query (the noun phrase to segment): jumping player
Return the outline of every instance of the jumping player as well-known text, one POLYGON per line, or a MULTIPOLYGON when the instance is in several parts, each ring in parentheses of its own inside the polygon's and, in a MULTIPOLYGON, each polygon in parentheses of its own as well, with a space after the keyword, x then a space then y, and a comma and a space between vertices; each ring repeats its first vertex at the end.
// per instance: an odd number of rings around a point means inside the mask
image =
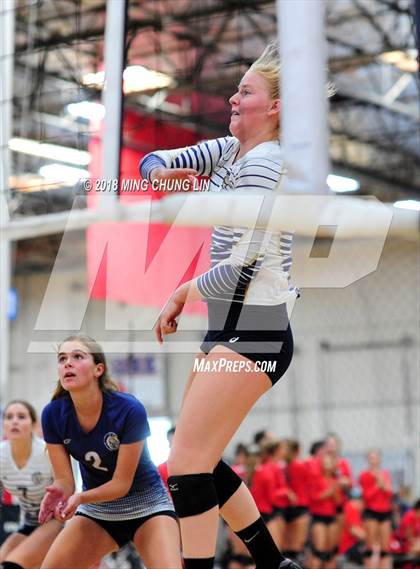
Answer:
POLYGON ((20 400, 14 400, 7 404, 3 416, 3 426, 6 439, 0 443, 0 485, 19 500, 22 522, 16 533, 9 536, 0 548, 0 561, 2 569, 34 569, 39 567, 50 546, 62 528, 62 523, 54 520, 40 527, 38 521, 38 516, 41 502, 44 496, 46 487, 52 482, 52 469, 46 453, 44 441, 34 435, 34 429, 37 423, 37 413, 30 403, 20 400))
POLYGON ((71 336, 59 346, 58 369, 59 381, 52 400, 45 408, 42 415, 42 425, 54 472, 54 483, 49 487, 41 506, 40 519, 42 524, 55 516, 63 521, 69 521, 50 549, 42 565, 42 569, 87 569, 107 554, 132 540, 148 569, 181 569, 179 529, 171 501, 149 456, 146 439, 150 434, 146 413, 142 404, 134 396, 118 392, 109 377, 105 357, 99 344, 87 336, 71 336), (82 492, 76 491, 70 460, 70 455, 79 462, 83 485, 82 492))
MULTIPOLYGON (((241 480, 220 458, 226 446, 256 401, 282 377, 291 362, 293 350, 293 341, 285 302, 294 300, 298 292, 290 286, 288 272, 290 268, 292 235, 286 232, 271 232, 238 227, 216 226, 212 233, 211 270, 177 288, 160 314, 156 328, 158 341, 177 330, 177 319, 187 301, 204 300, 208 305, 209 329, 201 347, 202 355, 213 371, 194 371, 190 374, 168 464, 169 476, 168 482, 180 522, 186 569, 209 569, 213 568, 219 512, 247 546, 259 569, 275 569, 297 566, 279 552, 259 514, 251 495, 241 480), (222 369, 218 364, 227 359, 231 368, 222 369), (271 372, 260 369, 271 362, 271 372)), ((269 46, 241 80, 237 93, 230 98, 231 112, 230 130, 233 136, 207 141, 186 149, 153 152, 145 157, 141 164, 141 174, 151 182, 186 178, 197 175, 210 176, 210 191, 236 191, 271 196, 283 172, 282 151, 278 142, 280 107, 279 78, 279 57, 275 46, 269 46)))

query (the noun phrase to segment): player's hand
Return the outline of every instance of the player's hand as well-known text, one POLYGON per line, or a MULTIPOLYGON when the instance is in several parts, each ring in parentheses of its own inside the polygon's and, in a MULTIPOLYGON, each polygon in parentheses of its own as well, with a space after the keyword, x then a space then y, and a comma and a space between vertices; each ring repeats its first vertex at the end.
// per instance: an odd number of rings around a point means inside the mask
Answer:
POLYGON ((165 306, 159 316, 157 322, 155 326, 155 331, 156 337, 159 343, 162 343, 164 335, 168 335, 177 332, 177 322, 176 318, 180 315, 184 307, 184 303, 176 301, 173 296, 165 306))
POLYGON ((56 510, 62 503, 66 501, 66 497, 63 489, 55 485, 51 485, 46 488, 46 493, 41 503, 38 519, 40 524, 46 523, 55 517, 56 510))
POLYGON ((75 513, 78 507, 81 503, 81 497, 79 493, 76 493, 69 497, 67 501, 61 505, 56 513, 56 518, 63 522, 69 520, 75 513))
MULTIPOLYGON (((163 182, 168 181, 177 180, 184 180, 189 183, 191 189, 193 189, 196 182, 196 177, 198 174, 197 170, 189 168, 157 168, 152 171, 150 175, 151 181, 156 185, 157 189, 162 189, 160 190, 165 191, 165 186, 163 182), (161 187, 159 182, 162 182, 161 187)), ((170 184, 168 184, 168 189, 170 188, 170 184)))

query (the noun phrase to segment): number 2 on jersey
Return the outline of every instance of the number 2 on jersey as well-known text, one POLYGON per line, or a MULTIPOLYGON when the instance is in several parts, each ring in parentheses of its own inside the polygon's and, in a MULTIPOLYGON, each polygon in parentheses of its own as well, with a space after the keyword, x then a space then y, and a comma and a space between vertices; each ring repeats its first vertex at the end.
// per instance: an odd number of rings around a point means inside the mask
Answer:
POLYGON ((101 466, 101 459, 99 455, 99 454, 94 451, 90 451, 85 454, 85 459, 88 463, 89 461, 93 467, 99 470, 108 472, 108 468, 103 466, 101 466))

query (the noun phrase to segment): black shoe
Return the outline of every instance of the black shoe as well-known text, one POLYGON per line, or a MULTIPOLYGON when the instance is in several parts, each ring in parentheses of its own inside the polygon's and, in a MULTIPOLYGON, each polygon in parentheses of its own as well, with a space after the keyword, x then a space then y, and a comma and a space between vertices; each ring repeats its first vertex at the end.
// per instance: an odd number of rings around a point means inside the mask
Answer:
POLYGON ((302 569, 300 565, 296 562, 292 560, 285 558, 280 564, 278 569, 302 569))

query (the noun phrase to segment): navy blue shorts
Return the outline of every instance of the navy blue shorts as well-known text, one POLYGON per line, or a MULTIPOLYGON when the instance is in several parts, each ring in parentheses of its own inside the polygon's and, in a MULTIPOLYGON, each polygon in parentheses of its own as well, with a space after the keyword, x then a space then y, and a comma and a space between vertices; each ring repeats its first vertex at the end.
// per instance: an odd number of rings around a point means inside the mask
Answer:
POLYGON ((256 364, 256 366, 250 365, 250 370, 258 369, 266 373, 273 385, 284 375, 292 360, 294 346, 292 333, 285 304, 272 306, 252 305, 245 305, 238 302, 228 302, 217 300, 208 300, 208 330, 201 346, 201 350, 207 355, 216 346, 223 346, 240 354, 256 364))
POLYGON ((31 526, 33 525, 23 524, 18 528, 17 533, 27 536, 31 535, 39 526, 40 525, 31 526))
POLYGON ((93 521, 103 528, 112 538, 118 545, 121 548, 129 542, 133 540, 136 532, 145 522, 154 517, 161 515, 169 516, 176 520, 178 519, 175 512, 171 510, 163 510, 143 517, 121 521, 113 521, 98 519, 81 512, 76 512, 76 515, 85 517, 93 521))

